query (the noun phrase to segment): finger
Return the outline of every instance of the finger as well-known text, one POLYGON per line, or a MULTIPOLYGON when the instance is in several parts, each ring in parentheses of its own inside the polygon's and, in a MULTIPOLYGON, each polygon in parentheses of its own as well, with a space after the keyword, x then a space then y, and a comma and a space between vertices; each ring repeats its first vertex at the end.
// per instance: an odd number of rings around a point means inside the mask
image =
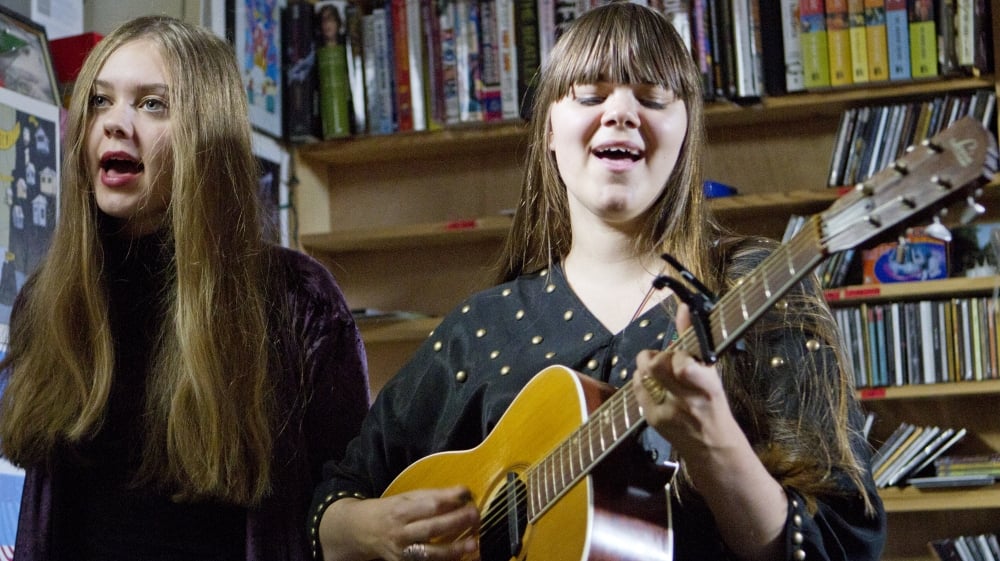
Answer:
POLYGON ((477 558, 478 546, 478 539, 474 536, 470 536, 452 541, 432 543, 415 544, 404 550, 400 558, 404 561, 447 561, 473 558, 477 558))
POLYGON ((687 304, 682 302, 678 305, 675 323, 678 333, 682 332, 691 326, 690 308, 687 304))
POLYGON ((427 542, 444 538, 453 539, 459 537, 473 536, 477 534, 480 520, 479 513, 475 505, 469 505, 431 517, 413 521, 404 527, 404 535, 408 537, 410 542, 427 542))

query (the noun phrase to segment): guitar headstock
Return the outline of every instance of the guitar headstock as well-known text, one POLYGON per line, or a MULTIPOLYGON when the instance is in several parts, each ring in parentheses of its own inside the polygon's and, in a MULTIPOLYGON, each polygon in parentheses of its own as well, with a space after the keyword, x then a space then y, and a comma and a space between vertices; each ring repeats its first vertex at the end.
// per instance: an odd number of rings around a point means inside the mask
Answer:
POLYGON ((866 241, 891 230, 904 222, 927 216, 957 204, 974 203, 984 185, 992 181, 998 167, 997 143, 992 134, 973 118, 964 117, 933 137, 909 148, 905 155, 840 198, 827 210, 820 214, 822 243, 827 254, 855 247, 866 241))

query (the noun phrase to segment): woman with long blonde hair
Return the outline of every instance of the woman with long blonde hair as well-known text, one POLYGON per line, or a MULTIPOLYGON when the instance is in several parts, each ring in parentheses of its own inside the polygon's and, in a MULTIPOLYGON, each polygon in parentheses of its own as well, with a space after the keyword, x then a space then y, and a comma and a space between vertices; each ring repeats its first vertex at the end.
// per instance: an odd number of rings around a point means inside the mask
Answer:
POLYGON ((69 110, 59 223, 45 260, 23 288, 13 309, 10 349, 2 364, 6 386, 0 405, 0 444, 4 456, 27 470, 16 548, 19 559, 306 559, 309 553, 301 526, 323 460, 339 456, 358 428, 369 403, 365 356, 355 324, 332 276, 315 260, 264 241, 258 206, 258 166, 252 152, 246 100, 232 48, 207 30, 166 17, 149 16, 127 22, 97 44, 80 70, 69 110))

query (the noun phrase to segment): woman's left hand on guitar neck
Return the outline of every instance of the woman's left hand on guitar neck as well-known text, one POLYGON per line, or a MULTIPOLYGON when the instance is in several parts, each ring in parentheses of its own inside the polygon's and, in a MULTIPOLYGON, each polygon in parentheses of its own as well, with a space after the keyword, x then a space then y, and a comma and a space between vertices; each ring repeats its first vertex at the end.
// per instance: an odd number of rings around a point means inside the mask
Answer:
MULTIPOLYGON (((684 350, 674 351, 644 351, 637 358, 637 367, 632 381, 636 396, 648 424, 666 438, 677 451, 693 483, 712 511, 728 548, 749 561, 776 559, 783 547, 783 531, 788 511, 786 494, 780 485, 767 471, 755 453, 732 413, 716 368, 699 362, 684 350)), ((691 324, 688 306, 681 304, 677 316, 677 332, 682 332, 691 324)))

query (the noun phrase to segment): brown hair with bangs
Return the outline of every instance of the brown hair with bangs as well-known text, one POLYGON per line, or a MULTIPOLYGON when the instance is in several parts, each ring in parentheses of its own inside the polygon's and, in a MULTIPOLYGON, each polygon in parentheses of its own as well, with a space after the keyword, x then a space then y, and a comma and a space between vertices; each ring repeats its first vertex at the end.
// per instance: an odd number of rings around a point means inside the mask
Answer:
POLYGON ((685 105, 687 113, 687 132, 678 160, 662 194, 644 217, 645 224, 635 242, 636 254, 662 250, 672 253, 695 274, 710 284, 716 273, 704 257, 710 249, 705 242, 718 228, 707 211, 702 188, 701 162, 704 142, 703 97, 700 75, 681 38, 664 16, 641 6, 625 2, 615 2, 583 13, 558 41, 540 72, 532 108, 529 143, 520 202, 497 269, 497 280, 501 282, 547 267, 565 257, 572 245, 566 191, 547 143, 551 105, 569 94, 574 84, 605 82, 628 84, 657 84, 671 90, 685 105))

